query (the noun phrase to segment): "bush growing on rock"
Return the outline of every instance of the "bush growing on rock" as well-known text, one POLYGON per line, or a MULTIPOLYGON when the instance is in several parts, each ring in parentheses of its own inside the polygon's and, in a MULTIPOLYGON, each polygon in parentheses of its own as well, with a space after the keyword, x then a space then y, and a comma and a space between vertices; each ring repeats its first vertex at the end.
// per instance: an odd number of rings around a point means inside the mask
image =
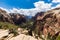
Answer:
POLYGON ((11 24, 7 22, 0 22, 0 29, 7 29, 11 32, 9 33, 14 33, 14 35, 17 35, 18 34, 16 30, 17 30, 18 26, 17 26, 13 24, 11 24))

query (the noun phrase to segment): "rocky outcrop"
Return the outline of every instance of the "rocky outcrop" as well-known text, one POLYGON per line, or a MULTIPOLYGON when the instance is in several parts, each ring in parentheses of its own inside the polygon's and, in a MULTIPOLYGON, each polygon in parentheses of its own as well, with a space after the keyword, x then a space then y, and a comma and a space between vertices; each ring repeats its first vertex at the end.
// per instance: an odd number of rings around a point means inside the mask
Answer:
POLYGON ((17 13, 10 13, 11 18, 14 24, 18 24, 18 25, 22 23, 26 22, 26 19, 24 15, 21 15, 17 13))
POLYGON ((9 30, 6 30, 0 29, 0 40, 37 40, 37 39, 31 36, 20 33, 19 35, 15 36, 13 35, 15 34, 9 33, 9 30))
MULTIPOLYGON (((59 32, 60 33, 59 31, 60 31, 60 8, 56 8, 57 9, 50 10, 46 12, 41 12, 36 14, 34 18, 35 21, 34 21, 34 25, 33 25, 34 26, 34 30, 32 29, 33 31, 37 32, 38 37, 39 35, 44 35, 46 37, 49 34, 50 36, 55 36, 59 32)), ((59 35, 59 34, 57 36, 59 35)), ((36 34, 36 33, 35 33, 36 34)), ((35 36, 36 36, 36 35, 35 36)))
POLYGON ((4 10, 0 9, 0 21, 7 22, 8 22, 19 25, 20 24, 27 21, 26 20, 26 19, 24 15, 21 15, 17 13, 8 13, 4 10))
POLYGON ((11 18, 9 14, 6 14, 8 13, 4 10, 0 9, 0 21, 5 21, 10 22, 11 21, 10 17, 11 18))
POLYGON ((6 30, 0 29, 0 40, 4 37, 9 35, 9 30, 6 30))
POLYGON ((10 39, 8 40, 36 40, 38 39, 31 37, 33 36, 23 35, 25 34, 21 34, 17 36, 10 39))

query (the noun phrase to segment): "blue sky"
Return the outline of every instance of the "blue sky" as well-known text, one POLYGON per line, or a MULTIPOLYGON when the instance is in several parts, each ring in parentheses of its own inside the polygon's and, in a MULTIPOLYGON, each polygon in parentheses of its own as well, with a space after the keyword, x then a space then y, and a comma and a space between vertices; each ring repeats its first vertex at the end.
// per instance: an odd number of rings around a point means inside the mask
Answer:
MULTIPOLYGON (((9 8, 24 8, 29 9, 30 8, 34 8, 33 2, 34 3, 38 1, 41 1, 39 0, 0 0, 0 7, 9 8)), ((51 0, 41 0, 47 3, 51 3, 51 0)))
POLYGON ((60 0, 0 0, 0 8, 6 10, 7 12, 18 13, 26 15, 30 16, 28 15, 33 16, 38 12, 43 11, 45 11, 56 8, 56 7, 60 7, 60 0))
POLYGON ((0 7, 9 8, 15 8, 13 7, 18 8, 25 8, 29 9, 30 8, 34 8, 34 7, 33 3, 38 1, 40 0, 0 0, 0 7))
MULTIPOLYGON (((35 7, 33 3, 40 1, 44 1, 46 3, 52 3, 52 0, 0 0, 0 7, 1 7, 9 9, 10 7, 10 9, 13 8, 22 8, 26 9, 35 8, 35 7)), ((53 3, 52 7, 53 6, 55 6, 59 3, 53 3)))

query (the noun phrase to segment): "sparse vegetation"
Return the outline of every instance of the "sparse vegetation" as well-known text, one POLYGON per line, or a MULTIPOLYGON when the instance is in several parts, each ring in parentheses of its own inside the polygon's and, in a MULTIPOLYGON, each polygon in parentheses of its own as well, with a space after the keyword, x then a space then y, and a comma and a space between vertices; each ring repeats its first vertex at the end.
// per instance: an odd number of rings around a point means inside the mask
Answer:
POLYGON ((56 40, 60 40, 60 35, 58 35, 58 38, 57 36, 56 40))
POLYGON ((33 26, 33 21, 29 20, 25 23, 23 23, 19 25, 21 28, 27 29, 31 29, 31 26, 33 26))
POLYGON ((9 29, 11 34, 12 32, 15 36, 16 35, 18 34, 16 30, 17 30, 18 26, 15 25, 7 22, 0 22, 0 29, 9 29))
POLYGON ((19 27, 15 25, 7 22, 0 22, 0 28, 3 29, 17 29, 19 27))

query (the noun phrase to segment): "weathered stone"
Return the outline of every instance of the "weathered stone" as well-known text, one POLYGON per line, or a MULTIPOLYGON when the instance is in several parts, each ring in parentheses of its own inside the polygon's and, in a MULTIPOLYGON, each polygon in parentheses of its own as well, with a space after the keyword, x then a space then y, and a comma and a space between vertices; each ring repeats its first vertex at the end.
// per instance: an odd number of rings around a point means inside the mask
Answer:
POLYGON ((7 30, 1 30, 0 28, 0 39, 4 37, 9 35, 9 31, 7 30))
POLYGON ((27 35, 21 34, 17 36, 10 39, 11 40, 37 40, 37 39, 27 35))

